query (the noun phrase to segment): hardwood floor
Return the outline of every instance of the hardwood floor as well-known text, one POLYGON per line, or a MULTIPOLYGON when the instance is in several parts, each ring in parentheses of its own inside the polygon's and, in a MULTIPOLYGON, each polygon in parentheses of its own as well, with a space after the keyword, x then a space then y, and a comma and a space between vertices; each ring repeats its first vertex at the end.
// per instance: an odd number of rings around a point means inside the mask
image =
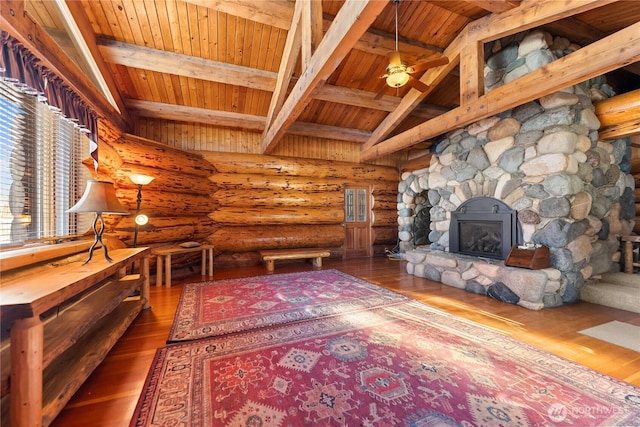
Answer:
MULTIPOLYGON (((605 307, 584 302, 559 308, 533 311, 416 277, 406 274, 405 262, 380 257, 345 261, 337 260, 325 260, 323 269, 335 268, 452 313, 485 325, 554 354, 569 359, 616 378, 640 386, 640 353, 579 334, 579 330, 616 320, 640 326, 640 314, 605 307)), ((152 309, 141 313, 132 325, 89 379, 71 400, 52 425, 56 427, 85 426, 126 426, 129 422, 157 348, 165 345, 183 284, 202 280, 199 274, 180 280, 175 280, 172 288, 151 288, 152 309)), ((261 266, 246 268, 227 269, 217 268, 213 280, 267 274, 266 268, 261 266)), ((303 262, 277 263, 275 273, 281 273, 310 270, 310 264, 303 262)))

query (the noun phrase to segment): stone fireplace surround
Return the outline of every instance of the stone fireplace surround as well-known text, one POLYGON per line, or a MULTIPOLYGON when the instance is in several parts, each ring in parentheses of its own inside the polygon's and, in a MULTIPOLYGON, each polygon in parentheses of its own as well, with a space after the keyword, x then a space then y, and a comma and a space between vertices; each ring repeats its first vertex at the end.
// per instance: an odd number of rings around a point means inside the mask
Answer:
MULTIPOLYGON (((596 78, 454 131, 438 142, 429 167, 404 173, 398 189, 398 216, 400 249, 407 263, 407 273, 532 309, 538 309, 576 302, 581 288, 587 280, 593 281, 602 273, 619 270, 620 256, 618 238, 631 232, 635 213, 633 177, 628 174, 630 154, 626 140, 600 141, 597 132, 600 125, 595 115, 592 101, 613 95, 603 78, 596 78), (479 196, 494 197, 517 211, 523 242, 547 245, 551 253, 551 268, 536 270, 507 267, 499 260, 449 253, 449 230, 451 215, 463 202, 479 196), (413 242, 413 218, 422 208, 430 210, 430 245, 416 246, 413 242)), ((561 38, 554 39, 543 31, 534 31, 496 42, 488 48, 490 52, 485 69, 486 90, 515 78, 579 47, 561 38)))

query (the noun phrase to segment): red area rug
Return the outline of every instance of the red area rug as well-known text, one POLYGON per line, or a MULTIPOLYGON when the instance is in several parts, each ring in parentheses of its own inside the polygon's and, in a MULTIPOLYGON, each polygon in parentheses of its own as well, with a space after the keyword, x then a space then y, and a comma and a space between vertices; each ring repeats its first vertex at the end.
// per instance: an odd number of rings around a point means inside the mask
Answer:
POLYGON ((640 389, 524 344, 484 327, 415 302, 401 304, 286 324, 251 331, 167 346, 158 350, 130 426, 164 425, 215 426, 483 426, 640 426, 640 389))
POLYGON ((278 274, 184 285, 170 334, 167 343, 191 340, 250 330, 285 323, 343 313, 409 301, 406 297, 336 270, 323 270, 318 271, 284 274, 278 274))

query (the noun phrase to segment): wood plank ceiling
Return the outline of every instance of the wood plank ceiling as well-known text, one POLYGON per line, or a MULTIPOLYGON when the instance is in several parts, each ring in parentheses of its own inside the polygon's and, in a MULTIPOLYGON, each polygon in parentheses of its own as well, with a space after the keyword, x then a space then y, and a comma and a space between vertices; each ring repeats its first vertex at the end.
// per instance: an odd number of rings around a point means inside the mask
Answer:
POLYGON ((626 92, 640 88, 640 1, 570 0, 564 2, 532 0, 482 1, 424 1, 402 0, 398 5, 399 50, 404 61, 413 64, 446 56, 451 62, 414 76, 430 86, 424 93, 410 87, 388 88, 380 77, 385 73, 389 53, 395 49, 395 3, 377 0, 317 1, 261 0, 39 0, 26 2, 26 13, 45 30, 91 79, 126 122, 135 115, 240 128, 263 133, 263 151, 268 154, 286 133, 362 142, 361 160, 366 161, 388 153, 427 145, 436 137, 452 129, 561 88, 607 72, 617 91, 626 92), (482 93, 482 45, 486 42, 538 26, 585 46, 570 58, 494 95, 482 93), (607 61, 589 61, 607 55, 607 61))

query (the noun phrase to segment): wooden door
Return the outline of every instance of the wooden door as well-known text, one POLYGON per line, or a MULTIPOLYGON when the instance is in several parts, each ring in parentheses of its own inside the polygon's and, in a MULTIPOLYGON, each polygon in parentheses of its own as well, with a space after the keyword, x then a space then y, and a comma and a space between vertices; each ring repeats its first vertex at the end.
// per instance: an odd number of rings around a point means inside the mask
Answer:
POLYGON ((343 250, 343 258, 350 258, 371 256, 372 252, 371 239, 371 222, 370 199, 370 190, 366 187, 354 187, 345 187, 345 242, 343 250))

